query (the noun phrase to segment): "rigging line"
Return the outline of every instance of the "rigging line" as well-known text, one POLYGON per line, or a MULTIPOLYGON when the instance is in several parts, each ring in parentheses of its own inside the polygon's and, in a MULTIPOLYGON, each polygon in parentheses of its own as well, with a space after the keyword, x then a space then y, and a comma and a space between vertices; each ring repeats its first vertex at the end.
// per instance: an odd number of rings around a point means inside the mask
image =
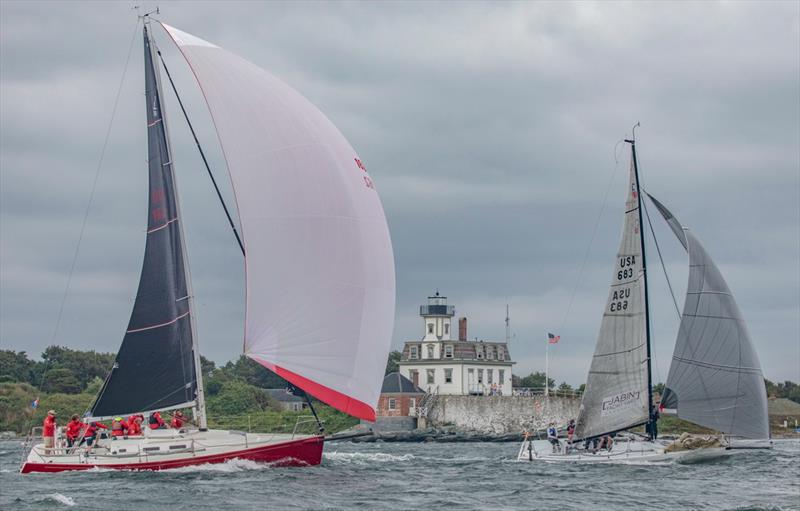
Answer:
POLYGON ((607 204, 607 200, 614 181, 614 179, 619 167, 619 159, 617 151, 618 147, 624 142, 620 140, 615 144, 614 153, 615 164, 603 197, 602 204, 595 223, 593 232, 585 253, 582 264, 565 313, 559 330, 563 332, 570 312, 573 305, 575 296, 579 287, 592 246, 596 238, 600 222, 605 210, 607 204))
MULTIPOLYGON (((51 338, 50 345, 54 345, 59 330, 65 304, 69 291, 84 234, 100 174, 119 102, 133 48, 138 31, 139 19, 137 19, 131 40, 122 74, 112 110, 111 115, 100 154, 91 189, 89 200, 85 210, 79 235, 72 260, 64 293, 60 305, 56 323, 53 334, 51 338)), ((43 385, 45 376, 48 368, 46 364, 40 385, 43 385)))
POLYGON ((172 89, 175 95, 199 152, 208 174, 211 180, 219 200, 221 204, 237 242, 243 254, 245 253, 245 248, 231 216, 228 208, 223 198, 215 178, 210 168, 208 161, 200 144, 192 124, 189 119, 187 112, 179 95, 171 75, 161 54, 160 49, 156 48, 157 53, 170 83, 172 89))
POLYGON ((681 319, 681 314, 668 273, 665 265, 657 238, 654 231, 648 209, 645 201, 643 201, 644 209, 651 235, 653 238, 665 279, 667 283, 674 306, 679 320, 681 319))

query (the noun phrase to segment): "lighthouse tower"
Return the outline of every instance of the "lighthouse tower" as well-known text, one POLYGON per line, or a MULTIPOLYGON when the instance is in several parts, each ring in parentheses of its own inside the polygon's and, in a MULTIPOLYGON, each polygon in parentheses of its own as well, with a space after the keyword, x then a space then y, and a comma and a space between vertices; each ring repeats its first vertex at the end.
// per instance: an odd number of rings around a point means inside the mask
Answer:
POLYGON ((451 340, 450 334, 451 328, 451 321, 454 315, 454 306, 447 304, 447 297, 441 296, 437 290, 434 296, 429 296, 427 305, 420 305, 420 316, 423 318, 425 326, 425 333, 424 342, 435 341, 447 341, 451 340))

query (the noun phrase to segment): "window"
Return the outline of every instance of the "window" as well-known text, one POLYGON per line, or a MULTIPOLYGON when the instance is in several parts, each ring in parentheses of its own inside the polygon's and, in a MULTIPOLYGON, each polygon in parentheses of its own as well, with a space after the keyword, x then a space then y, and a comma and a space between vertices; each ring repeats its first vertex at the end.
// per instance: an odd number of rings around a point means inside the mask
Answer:
POLYGON ((491 369, 487 369, 487 382, 488 384, 492 384, 493 382, 493 370, 491 369))
POLYGON ((388 401, 388 409, 391 410, 396 410, 397 408, 397 403, 395 398, 389 398, 388 401))
POLYGON ((420 384, 419 383, 418 378, 419 380, 418 371, 418 370, 411 369, 408 373, 409 375, 409 379, 416 385, 420 384))
POLYGON ((428 323, 427 325, 429 334, 433 334, 434 330, 434 324, 432 323, 428 323))
POLYGON ((476 351, 478 360, 479 359, 483 359, 484 357, 484 347, 482 346, 476 346, 476 351))
POLYGON ((453 358, 453 347, 452 345, 449 345, 445 346, 445 358, 453 358))
POLYGON ((474 380, 474 369, 470 369, 472 368, 468 369, 468 380, 471 384, 474 380))
POLYGON ((498 359, 501 360, 505 360, 505 353, 502 347, 498 349, 498 359))
POLYGON ((483 378, 484 370, 482 369, 478 369, 478 383, 483 383, 483 378))
POLYGON ((452 369, 446 368, 445 370, 444 368, 445 382, 446 383, 452 383, 452 369))
POLYGON ((419 354, 418 353, 418 346, 414 345, 409 347, 409 359, 418 359, 419 354))
POLYGON ((503 385, 504 381, 504 369, 503 371, 502 369, 498 371, 499 375, 498 379, 498 383, 501 385, 503 385))
POLYGON ((434 346, 433 344, 429 344, 427 347, 427 358, 432 359, 434 358, 434 346))
POLYGON ((445 335, 449 334, 449 323, 445 323, 444 326, 444 333, 445 335))
POLYGON ((414 408, 416 408, 416 398, 412 398, 409 398, 409 407, 413 409, 414 408))
POLYGON ((493 358, 498 359, 499 359, 499 351, 497 346, 494 346, 492 350, 493 352, 493 358))
POLYGON ((427 383, 430 384, 434 384, 435 373, 435 369, 428 369, 427 372, 427 383))
POLYGON ((493 349, 492 351, 491 346, 487 351, 487 359, 491 359, 490 360, 494 358, 493 353, 493 349))

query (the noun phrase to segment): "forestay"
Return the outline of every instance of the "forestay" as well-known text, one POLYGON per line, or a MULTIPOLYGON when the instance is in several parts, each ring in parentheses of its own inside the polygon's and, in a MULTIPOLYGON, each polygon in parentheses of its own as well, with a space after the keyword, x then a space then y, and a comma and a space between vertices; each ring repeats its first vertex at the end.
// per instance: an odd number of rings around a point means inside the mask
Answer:
POLYGON ((163 409, 192 406, 196 396, 197 383, 195 373, 188 285, 181 238, 180 218, 173 173, 173 166, 164 120, 159 79, 148 34, 148 29, 145 25, 144 34, 145 76, 148 143, 149 193, 148 219, 144 259, 138 289, 128 327, 113 368, 91 409, 91 416, 104 417, 163 409))
POLYGON ((732 435, 755 439, 769 438, 769 430, 766 395, 762 370, 746 325, 736 302, 722 275, 698 239, 687 229, 659 202, 650 196, 653 202, 688 251, 690 268, 687 292, 680 325, 662 404, 666 409, 674 409, 680 418, 732 435))
POLYGON ((648 400, 646 312, 644 302, 644 275, 642 269, 642 260, 638 189, 634 165, 632 160, 622 236, 608 297, 577 421, 576 438, 590 438, 645 423, 649 417, 648 400))
POLYGON ((201 39, 164 24, 190 66, 208 103, 229 170, 236 198, 246 254, 246 317, 244 350, 247 355, 328 404, 357 417, 373 420, 392 334, 395 296, 394 263, 387 223, 374 184, 357 154, 334 125, 313 105, 293 89, 252 63, 201 39))

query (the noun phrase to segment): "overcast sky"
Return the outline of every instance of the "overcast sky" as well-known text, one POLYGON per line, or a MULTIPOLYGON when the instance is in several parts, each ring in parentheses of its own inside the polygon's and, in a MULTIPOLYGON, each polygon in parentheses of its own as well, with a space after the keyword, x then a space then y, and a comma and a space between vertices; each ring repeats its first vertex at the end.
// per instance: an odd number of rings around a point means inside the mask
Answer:
MULTIPOLYGON (((636 122, 642 184, 698 235, 721 268, 747 320, 767 378, 800 381, 800 2, 711 3, 455 3, 309 3, 159 2, 162 20, 240 55, 280 77, 316 104, 356 148, 377 184, 391 230, 397 269, 397 306, 393 348, 424 333, 417 306, 438 288, 469 321, 470 337, 502 340, 506 303, 510 306, 516 375, 543 369, 546 333, 559 333, 563 340, 551 350, 552 377, 575 384, 585 382, 619 241, 629 155, 619 142, 636 122)), ((129 319, 145 241, 147 183, 141 36, 131 2, 0 2, 0 347, 38 354, 51 342, 77 348, 116 352, 129 319), (132 37, 136 37, 59 329, 56 321, 132 37)), ((166 96, 195 290, 201 351, 219 363, 239 356, 243 341, 243 271, 241 257, 171 93, 166 96)), ((156 35, 227 198, 232 193, 210 118, 184 62, 160 29, 156 35)), ((679 322, 656 258, 651 256, 651 289, 657 382, 665 380, 679 322)), ((680 306, 687 279, 686 254, 661 219, 652 218, 680 306)))

